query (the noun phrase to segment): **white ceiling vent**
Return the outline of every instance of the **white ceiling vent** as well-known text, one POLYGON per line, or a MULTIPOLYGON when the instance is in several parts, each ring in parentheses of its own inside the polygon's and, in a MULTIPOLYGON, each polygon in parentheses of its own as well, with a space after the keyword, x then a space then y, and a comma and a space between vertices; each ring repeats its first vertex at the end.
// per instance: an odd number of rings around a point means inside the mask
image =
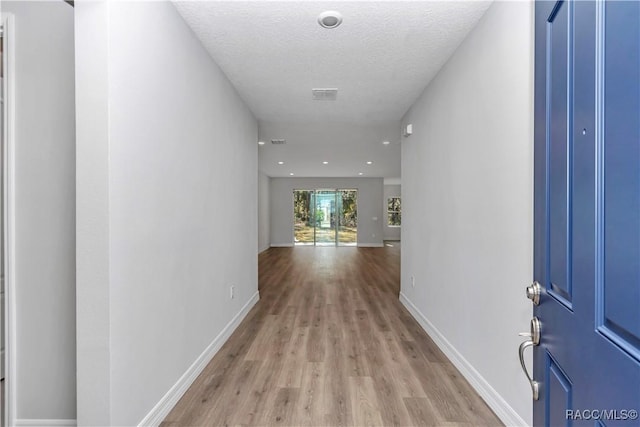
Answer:
POLYGON ((284 139, 271 139, 271 143, 275 145, 281 145, 286 144, 286 140, 284 139))
POLYGON ((312 91, 312 99, 320 101, 334 101, 337 99, 337 95, 338 89, 336 88, 313 88, 312 91))

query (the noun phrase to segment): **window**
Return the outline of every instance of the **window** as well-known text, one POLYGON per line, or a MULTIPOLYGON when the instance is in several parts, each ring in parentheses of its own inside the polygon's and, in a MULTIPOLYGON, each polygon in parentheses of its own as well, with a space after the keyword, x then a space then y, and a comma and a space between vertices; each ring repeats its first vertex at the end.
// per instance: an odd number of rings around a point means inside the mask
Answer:
POLYGON ((387 203, 387 209, 388 223, 387 221, 388 226, 397 227, 401 226, 401 197, 391 197, 393 198, 388 198, 387 203))

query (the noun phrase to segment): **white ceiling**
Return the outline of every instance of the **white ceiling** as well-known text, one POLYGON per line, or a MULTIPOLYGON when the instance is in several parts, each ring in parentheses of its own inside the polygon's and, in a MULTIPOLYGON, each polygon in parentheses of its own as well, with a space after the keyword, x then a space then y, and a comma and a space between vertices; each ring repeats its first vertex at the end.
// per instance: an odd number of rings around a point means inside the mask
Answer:
POLYGON ((283 177, 293 173, 298 177, 359 177, 362 171, 364 177, 400 177, 400 129, 397 121, 384 123, 360 124, 333 123, 328 126, 322 123, 278 123, 260 122, 259 139, 264 140, 267 145, 259 147, 260 170, 272 177, 283 177), (287 139, 287 145, 272 145, 270 140, 276 136, 287 139), (383 145, 381 141, 389 141, 390 145, 383 145), (279 165, 278 161, 283 161, 285 165, 279 165), (373 162, 368 166, 367 161, 373 162))
POLYGON ((374 158, 376 168, 369 168, 368 176, 400 177, 400 120, 491 3, 487 1, 353 1, 349 2, 337 1, 174 1, 175 6, 259 120, 261 137, 269 143, 260 149, 260 169, 271 176, 288 176, 297 165, 297 176, 357 176, 363 162, 374 158), (330 30, 319 27, 317 16, 325 10, 336 10, 344 16, 343 25, 330 30), (312 101, 311 88, 338 88, 338 99, 334 101, 312 101), (335 154, 332 167, 322 167, 322 156, 325 152, 335 154), (270 146, 270 138, 286 138, 289 142, 283 147, 270 146), (382 147, 381 141, 392 138, 396 147, 382 147), (282 159, 289 168, 277 167, 277 159, 282 159), (393 126, 397 129, 394 136, 386 135, 393 126))

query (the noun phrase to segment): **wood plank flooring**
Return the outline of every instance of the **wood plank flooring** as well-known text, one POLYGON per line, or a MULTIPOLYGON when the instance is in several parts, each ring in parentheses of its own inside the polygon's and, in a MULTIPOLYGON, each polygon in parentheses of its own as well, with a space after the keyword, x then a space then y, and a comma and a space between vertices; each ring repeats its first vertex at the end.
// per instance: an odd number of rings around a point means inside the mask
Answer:
POLYGON ((376 426, 501 426, 499 420, 399 302, 400 258, 399 242, 392 247, 378 248, 328 247, 271 248, 259 255, 259 284, 261 299, 163 422, 162 426, 376 426))

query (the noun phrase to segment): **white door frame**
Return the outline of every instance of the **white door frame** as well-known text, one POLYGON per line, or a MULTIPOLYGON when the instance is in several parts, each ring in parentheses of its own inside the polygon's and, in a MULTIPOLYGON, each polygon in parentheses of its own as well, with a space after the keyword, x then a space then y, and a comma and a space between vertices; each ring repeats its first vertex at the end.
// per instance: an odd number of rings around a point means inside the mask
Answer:
POLYGON ((16 336, 15 291, 15 213, 15 182, 14 178, 15 154, 15 136, 14 132, 15 106, 15 98, 14 93, 15 83, 14 18, 12 14, 4 13, 2 15, 4 76, 3 81, 4 104, 3 115, 2 163, 3 183, 4 244, 5 286, 5 363, 4 426, 15 426, 16 416, 16 349, 15 340, 16 336))

